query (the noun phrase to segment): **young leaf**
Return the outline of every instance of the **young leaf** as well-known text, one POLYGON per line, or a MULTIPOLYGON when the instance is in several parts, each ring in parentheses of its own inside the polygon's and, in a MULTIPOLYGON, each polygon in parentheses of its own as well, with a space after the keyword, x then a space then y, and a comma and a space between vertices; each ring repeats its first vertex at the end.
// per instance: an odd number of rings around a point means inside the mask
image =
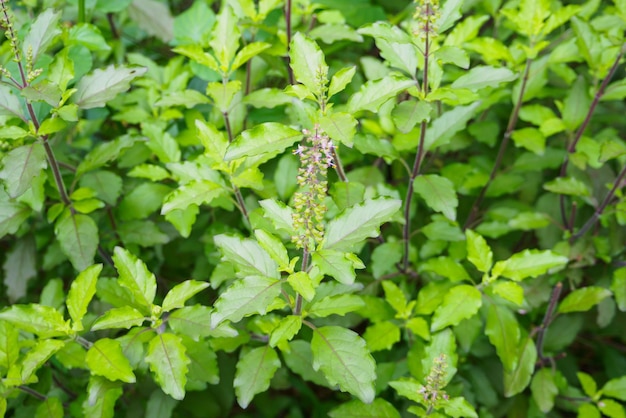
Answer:
POLYGON ((490 66, 478 66, 473 68, 468 72, 455 80, 450 87, 459 89, 463 88, 476 91, 486 87, 497 87, 502 83, 510 82, 516 79, 517 75, 507 68, 503 67, 497 68, 490 66))
POLYGON ((568 90, 568 94, 565 99, 563 105, 563 111, 562 118, 565 125, 570 132, 574 132, 582 123, 586 116, 591 104, 591 100, 588 93, 588 88, 584 78, 580 75, 568 90))
POLYGON ((237 397, 238 404, 245 409, 250 403, 256 394, 266 391, 269 387, 271 379, 281 363, 275 350, 268 346, 264 346, 255 348, 243 354, 238 361, 233 384, 237 397))
POLYGON ((395 343, 399 342, 401 337, 400 332, 400 328, 395 324, 390 321, 382 321, 369 326, 363 335, 363 337, 366 342, 368 350, 372 352, 391 349, 395 343))
POLYGON ((96 224, 91 217, 81 214, 74 214, 64 218, 55 224, 55 234, 60 244, 62 251, 69 259, 76 270, 82 271, 92 264, 97 249, 98 241, 98 229, 96 224))
POLYGON ((346 86, 350 83, 356 71, 356 66, 352 66, 343 68, 335 73, 331 79, 327 95, 329 99, 336 94, 344 90, 346 86))
POLYGON ((209 43, 213 50, 220 64, 220 70, 223 74, 227 72, 235 54, 239 46, 241 33, 238 28, 237 19, 228 3, 225 3, 220 13, 217 17, 217 23, 213 29, 213 36, 209 43))
POLYGON ((341 295, 336 295, 324 297, 319 300, 313 302, 311 306, 307 309, 308 313, 311 317, 318 318, 326 317, 332 315, 344 315, 347 313, 356 311, 366 306, 360 296, 348 294, 339 294, 341 295))
POLYGON ((20 354, 20 350, 18 338, 19 338, 19 331, 8 321, 0 321, 0 369, 7 370, 17 362, 20 354))
POLYGON ((43 338, 48 338, 58 336, 66 336, 70 330, 69 326, 65 321, 62 314, 52 307, 36 304, 31 304, 27 305, 13 305, 0 313, 0 320, 4 320, 14 325, 21 330, 35 334, 43 338))
POLYGON ((116 328, 124 328, 128 329, 132 327, 141 325, 146 319, 145 315, 130 306, 125 306, 111 309, 106 312, 94 322, 91 328, 91 331, 116 328))
POLYGON ((425 150, 431 150, 437 147, 448 144, 454 135, 465 128, 468 122, 474 115, 481 102, 476 102, 466 106, 456 106, 455 108, 444 113, 435 120, 427 131, 424 146, 425 150))
POLYGON ((280 276, 278 269, 278 265, 256 241, 249 239, 244 239, 221 234, 214 237, 214 241, 217 247, 219 247, 223 255, 223 259, 232 263, 241 276, 248 276, 257 275, 270 277, 278 279, 280 276))
POLYGON ((349 100, 348 105, 351 113, 355 113, 360 110, 368 110, 372 112, 377 112, 381 105, 402 91, 414 86, 415 82, 409 78, 397 75, 390 75, 381 79, 373 81, 369 81, 362 86, 359 92, 355 93, 349 100))
POLYGON ((379 227, 384 223, 390 221, 401 205, 401 201, 397 199, 381 198, 369 200, 346 210, 336 218, 329 222, 326 228, 325 236, 321 246, 324 249, 332 249, 338 251, 350 251, 363 244, 364 239, 375 237, 379 235, 379 227))
POLYGON ((30 210, 28 206, 22 203, 7 201, 9 202, 0 201, 0 238, 2 238, 8 234, 14 234, 22 224, 30 216, 30 210))
POLYGON ((261 229, 256 229, 254 232, 258 242, 273 260, 277 262, 280 268, 283 268, 289 266, 289 256, 287 250, 281 240, 269 233, 261 229))
POLYGON ((313 264, 319 267, 320 271, 325 274, 334 278, 341 283, 346 284, 350 284, 354 283, 356 276, 355 269, 362 269, 366 266, 353 254, 333 250, 323 249, 312 253, 312 260, 313 264))
POLYGON ((331 418, 348 418, 352 417, 357 418, 401 418, 400 414, 392 404, 381 398, 377 398, 370 404, 365 404, 358 400, 353 400, 342 404, 330 411, 327 415, 331 418))
POLYGON ((44 148, 42 144, 35 142, 35 143, 18 147, 5 154, 2 159, 2 168, 0 171, 0 180, 4 180, 5 187, 6 191, 10 197, 16 198, 22 195, 32 186, 34 178, 38 176, 47 166, 44 148))
POLYGON ((81 78, 76 87, 77 91, 72 97, 73 102, 81 109, 87 109, 105 106, 106 102, 112 100, 120 93, 127 91, 130 87, 130 81, 146 73, 147 68, 138 67, 132 68, 121 66, 117 68, 112 65, 104 69, 97 69, 90 75, 85 76, 81 78))
POLYGON ((448 326, 453 326, 457 325, 463 320, 471 317, 476 314, 482 305, 482 300, 481 293, 474 287, 470 285, 460 285, 452 288, 445 296, 442 303, 435 311, 432 322, 431 327, 432 332, 438 331, 448 326))
POLYGON ((57 35, 61 33, 61 31, 58 27, 58 23, 62 13, 52 10, 54 9, 48 9, 41 13, 40 13, 32 24, 24 40, 23 47, 23 52, 26 57, 28 53, 32 58, 32 62, 35 63, 40 54, 44 52, 48 46, 57 35))
POLYGON ((127 358, 123 354, 121 345, 118 341, 106 338, 102 338, 95 342, 88 351, 85 359, 86 363, 92 374, 105 377, 111 381, 119 380, 128 383, 134 383, 136 379, 131 366, 127 358))
POLYGON ((484 238, 471 230, 467 229, 466 232, 466 237, 467 259, 481 272, 488 274, 493 264, 493 254, 491 249, 484 238))
POLYGON ((291 42, 290 49, 290 65, 297 81, 305 85, 310 92, 319 95, 323 86, 321 85, 320 74, 328 75, 328 67, 325 62, 324 55, 318 45, 312 40, 308 38, 299 31, 294 36, 291 42))
POLYGON ((199 206, 203 204, 210 204, 212 201, 225 193, 225 189, 220 185, 211 181, 205 180, 194 180, 177 188, 171 192, 164 198, 161 210, 161 215, 166 215, 175 210, 185 210, 191 205, 199 206))
POLYGON ((270 337, 269 344, 271 347, 275 347, 281 343, 289 341, 300 331, 302 324, 302 316, 298 315, 290 315, 283 318, 280 322, 272 332, 270 337))
POLYGON ((520 330, 519 325, 512 312, 506 308, 495 304, 490 306, 488 311, 485 332, 491 343, 496 349, 498 356, 502 362, 505 371, 513 371, 517 367, 518 361, 518 350, 520 335, 520 330))
POLYGON ((187 280, 177 285, 167 293, 162 304, 162 309, 165 313, 175 309, 183 307, 186 301, 211 285, 207 282, 200 282, 192 280, 187 280))
POLYGON ((0 84, 0 115, 6 115, 10 117, 17 117, 25 121, 27 120, 27 116, 25 115, 23 107, 19 96, 14 93, 13 89, 9 86, 4 84, 0 84))
POLYGON ((288 276, 287 281, 294 290, 306 300, 310 301, 314 298, 315 294, 315 287, 313 282, 309 274, 303 271, 299 271, 291 274, 288 276))
POLYGON ((311 347, 313 354, 313 368, 316 370, 320 369, 332 385, 338 385, 341 390, 352 394, 365 403, 371 403, 375 398, 374 383, 376 377, 374 360, 366 348, 366 342, 354 332, 348 329, 337 326, 326 326, 313 329, 313 337, 311 343, 311 347))
POLYGON ((138 306, 142 309, 143 313, 150 313, 156 292, 156 278, 148 269, 144 262, 136 257, 127 250, 120 247, 115 247, 113 259, 114 263, 119 275, 118 283, 131 292, 138 306))
POLYGON ((211 317, 211 327, 215 328, 224 321, 229 320, 235 323, 239 321, 245 316, 255 313, 265 314, 271 302, 280 294, 282 281, 273 278, 261 276, 249 276, 234 283, 221 295, 215 303, 215 311, 211 317))
POLYGON ((171 329, 177 333, 183 334, 189 337, 195 341, 199 341, 201 338, 211 336, 225 338, 232 338, 238 335, 237 331, 228 325, 223 323, 215 328, 211 328, 211 321, 212 311, 210 307, 199 305, 187 306, 176 310, 169 315, 167 322, 171 329))
POLYGON ((414 187, 417 194, 424 199, 427 205, 436 212, 440 212, 450 220, 456 221, 456 208, 458 205, 458 200, 455 192, 453 183, 446 178, 436 175, 420 175, 414 181, 414 187))
POLYGON ((37 408, 34 418, 63 418, 64 416, 63 404, 62 404, 60 399, 55 397, 48 397, 45 401, 40 404, 37 408))
POLYGON ((92 418, 113 418, 115 411, 115 404, 118 398, 122 395, 123 391, 121 382, 113 382, 98 376, 92 375, 90 379, 87 392, 88 396, 84 400, 82 405, 85 416, 92 418))
POLYGON ((618 399, 622 401, 626 401, 626 376, 622 376, 618 378, 614 378, 610 380, 603 386, 602 390, 602 394, 606 396, 612 397, 618 399))
POLYGON ((45 340, 39 340, 27 353, 24 357, 21 362, 20 378, 23 383, 28 382, 35 373, 51 358, 53 354, 57 352, 64 347, 66 342, 54 339, 47 339, 45 340))
POLYGON ((257 125, 253 128, 242 132, 229 146, 224 157, 224 161, 230 161, 245 157, 257 156, 263 154, 275 155, 281 152, 301 139, 303 135, 301 132, 279 123, 272 122, 268 122, 257 125))
POLYGON ((511 397, 523 391, 528 385, 533 374, 537 357, 537 353, 535 345, 531 338, 526 337, 523 341, 522 345, 517 347, 517 355, 518 359, 517 366, 511 371, 504 371, 504 395, 507 397, 511 397))
POLYGON ((230 68, 231 73, 238 68, 246 63, 254 57, 272 46, 271 44, 263 42, 252 42, 243 47, 236 55, 230 68))
POLYGON ((319 124, 323 131, 327 133, 332 140, 345 145, 351 148, 353 145, 353 141, 356 131, 357 120, 350 113, 340 112, 335 112, 322 116, 319 120, 319 124))
POLYGON ((96 292, 96 285, 98 277, 103 268, 102 264, 97 264, 89 267, 78 275, 76 279, 72 283, 68 295, 66 303, 70 316, 73 322, 73 328, 78 331, 82 330, 82 319, 86 313, 88 306, 96 292))
POLYGON ((185 395, 185 387, 187 380, 187 372, 190 361, 186 354, 186 349, 180 337, 174 334, 168 333, 157 334, 149 343, 147 355, 145 359, 155 377, 155 379, 165 393, 178 400, 182 400, 185 395))
POLYGON ((548 368, 543 368, 536 373, 533 377, 530 385, 533 398, 543 413, 547 413, 553 410, 555 398, 558 393, 558 389, 555 383, 553 371, 548 368))
POLYGON ((447 278, 453 282, 468 280, 470 280, 470 276, 463 266, 457 261, 449 257, 442 256, 429 259, 419 267, 424 271, 429 271, 441 276, 447 278))
POLYGON ((612 294, 610 290, 596 286, 589 286, 575 290, 566 296, 560 304, 557 312, 559 313, 582 312, 590 310, 594 306, 612 294))
POLYGON ((531 277, 532 278, 542 275, 553 269, 565 266, 569 261, 567 257, 558 255, 548 250, 544 251, 527 249, 512 256, 509 259, 497 262, 493 268, 492 274, 494 278, 502 276, 518 281, 531 277))

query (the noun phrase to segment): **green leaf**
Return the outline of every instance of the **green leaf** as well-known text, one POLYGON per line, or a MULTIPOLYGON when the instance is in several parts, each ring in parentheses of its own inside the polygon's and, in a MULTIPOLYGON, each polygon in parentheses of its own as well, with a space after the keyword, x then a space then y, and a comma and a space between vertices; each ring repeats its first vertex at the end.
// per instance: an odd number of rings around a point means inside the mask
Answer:
POLYGON ((17 240, 11 249, 7 252, 3 267, 4 274, 3 283, 6 288, 6 293, 10 302, 14 302, 19 299, 27 295, 27 286, 29 282, 37 276, 36 247, 36 243, 33 236, 27 235, 17 240))
POLYGON ((132 68, 122 66, 116 67, 112 65, 104 69, 96 69, 91 75, 83 76, 76 86, 77 90, 72 97, 73 102, 83 109, 102 107, 109 101, 115 98, 117 95, 126 91, 130 88, 130 83, 134 78, 139 77, 146 73, 147 68, 138 67, 132 68))
POLYGON ((32 56, 32 63, 36 63, 40 54, 44 53, 53 40, 61 31, 58 26, 61 15, 61 13, 52 9, 48 9, 38 14, 23 42, 23 52, 24 56, 32 56))
POLYGON ((39 340, 27 353, 24 357, 21 362, 20 378, 23 384, 30 381, 33 376, 52 356, 54 354, 64 347, 66 343, 63 341, 52 339, 48 339, 46 340, 39 340))
POLYGON ((127 250, 120 247, 115 247, 113 258, 114 263, 119 275, 118 283, 123 287, 130 291, 138 307, 145 313, 151 314, 152 304, 156 294, 156 278, 148 269, 144 262, 136 257, 127 250))
POLYGON ((343 68, 336 72, 331 79, 327 95, 329 99, 336 94, 344 90, 347 85, 351 82, 356 72, 356 66, 352 66, 343 68))
POLYGON ((335 112, 321 116, 319 120, 319 124, 323 131, 327 133, 332 140, 345 145, 348 147, 353 147, 353 141, 356 131, 357 120, 350 113, 340 112, 335 112))
POLYGON ((466 106, 457 106, 453 109, 444 113, 435 120, 427 131, 425 141, 424 147, 426 151, 431 150, 437 147, 448 144, 454 135, 465 128, 468 122, 474 115, 481 102, 476 102, 466 106))
POLYGON ((512 132, 511 136, 516 146, 524 148, 538 155, 543 155, 546 147, 546 138, 542 132, 538 129, 529 127, 516 130, 512 132))
POLYGON ((70 28, 68 39, 66 45, 82 45, 92 51, 111 51, 111 47, 107 43, 98 27, 87 23, 80 23, 70 28))
POLYGON ((591 104, 591 99, 588 93, 588 88, 584 78, 585 77, 579 76, 572 86, 567 89, 568 94, 564 100, 562 118, 565 125, 569 131, 573 132, 581 125, 586 116, 591 104))
POLYGON ((306 300, 308 301, 312 300, 315 295, 315 289, 314 284, 309 274, 303 271, 299 271, 291 274, 288 276, 287 281, 294 290, 306 300))
POLYGON ((30 210, 27 205, 17 202, 7 201, 9 202, 0 201, 0 239, 8 234, 14 234, 22 224, 30 216, 30 210))
POLYGON ((498 280, 491 283, 490 288, 493 292, 495 294, 519 306, 522 306, 524 299, 524 288, 515 282, 502 280, 498 280))
POLYGON ((10 117, 17 117, 25 121, 28 119, 24 112, 24 108, 21 101, 20 97, 14 93, 13 89, 9 86, 4 84, 0 84, 0 115, 6 115, 10 117))
POLYGON ((507 83, 516 79, 517 75, 507 68, 497 68, 490 66, 477 66, 468 71, 468 72, 455 80, 450 87, 455 88, 463 88, 476 91, 486 87, 497 87, 502 83, 507 83))
POLYGON ((173 28, 174 20, 170 12, 168 5, 154 0, 133 0, 128 9, 128 13, 132 19, 138 26, 149 34, 156 37, 166 44, 172 40, 173 36, 173 28))
POLYGON ((272 301, 280 294, 282 281, 273 278, 260 276, 249 276, 245 278, 238 280, 233 284, 223 293, 219 297, 215 304, 215 311, 211 317, 211 327, 214 328, 224 321, 229 320, 236 323, 246 316, 256 313, 265 314, 272 301))
POLYGON ((281 152, 301 139, 303 135, 301 132, 279 123, 272 122, 268 122, 257 125, 253 128, 243 132, 229 145, 224 158, 225 161, 229 161, 244 157, 257 156, 263 154, 275 155, 281 152))
POLYGON ((622 401, 626 401, 626 375, 618 378, 614 378, 610 380, 603 386, 602 391, 602 395, 612 397, 622 401))
POLYGON ((85 416, 92 418, 113 418, 115 413, 115 404, 118 398, 122 395, 123 391, 122 386, 120 382, 112 382, 101 377, 92 375, 89 381, 87 392, 87 396, 82 405, 85 416))
POLYGON ((586 373, 582 372, 576 373, 585 394, 593 399, 597 393, 597 385, 595 381, 591 376, 586 373))
POLYGON ((385 350, 390 350, 394 344, 400 341, 401 336, 399 327, 390 321, 382 321, 369 326, 363 335, 364 340, 366 341, 367 347, 370 352, 385 350))
POLYGON ((511 371, 504 371, 504 393, 505 397, 511 397, 523 391, 528 385, 533 374, 537 357, 537 353, 535 345, 531 338, 526 337, 521 345, 517 346, 518 352, 517 354, 518 358, 517 366, 511 371))
POLYGON ((30 304, 28 305, 13 305, 0 313, 0 318, 14 325, 20 329, 37 335, 43 338, 48 338, 58 336, 66 336, 70 331, 69 324, 65 322, 62 314, 54 308, 37 304, 30 304))
POLYGON ((392 404, 381 398, 376 398, 371 404, 365 404, 358 400, 354 400, 344 403, 333 409, 327 414, 331 418, 401 418, 400 414, 392 404))
POLYGON ((8 370, 16 363, 20 354, 19 339, 19 330, 12 325, 9 321, 0 321, 0 370, 8 370))
POLYGON ((211 328, 211 323, 212 309, 206 306, 199 305, 187 306, 176 310, 170 314, 167 321, 169 326, 177 333, 183 334, 198 342, 201 338, 211 336, 219 338, 230 338, 237 337, 238 333, 235 329, 226 324, 221 324, 215 328, 211 328))
POLYGON ((623 405, 613 400, 609 399, 602 399, 598 404, 599 409, 605 416, 613 418, 622 418, 626 417, 626 411, 623 405))
POLYGON ((326 317, 332 315, 344 315, 347 313, 356 311, 366 306, 360 296, 348 294, 341 294, 339 295, 328 296, 316 301, 314 301, 311 306, 307 309, 308 313, 311 317, 318 318, 326 317))
POLYGON ((554 193, 561 194, 584 197, 585 196, 589 196, 590 192, 586 184, 579 180, 575 178, 571 177, 559 177, 555 179, 544 184, 543 188, 554 193))
POLYGON ((246 63, 254 57, 272 46, 271 44, 263 42, 252 42, 243 47, 236 55, 231 65, 230 70, 232 72, 238 68, 246 63))
POLYGON ((162 304, 162 308, 163 312, 168 312, 174 309, 181 308, 185 305, 185 302, 196 294, 209 287, 211 285, 207 282, 202 282, 191 280, 187 280, 173 287, 166 295, 162 304))
POLYGON ((276 261, 281 269, 289 266, 289 256, 287 250, 281 240, 269 233, 261 229, 256 229, 254 232, 259 244, 268 254, 275 261, 276 261))
POLYGON ((401 92, 415 85, 414 80, 398 75, 389 75, 381 79, 367 82, 361 88, 358 92, 351 96, 348 105, 351 113, 355 113, 360 110, 368 110, 372 112, 377 112, 381 105, 401 92))
POLYGON ((63 404, 62 404, 60 399, 55 397, 49 397, 38 406, 34 418, 63 418, 64 416, 63 404))
POLYGON ((445 216, 452 221, 456 221, 456 208, 458 205, 458 200, 455 192, 453 183, 446 178, 436 175, 420 175, 414 181, 414 188, 416 193, 423 199, 430 208, 437 212, 441 212, 445 216))
POLYGON ((338 385, 341 390, 352 394, 365 403, 371 403, 375 398, 374 383, 376 377, 374 360, 366 348, 366 342, 353 331, 337 326, 326 326, 313 329, 313 335, 311 343, 311 347, 313 354, 313 369, 321 370, 332 385, 338 385))
POLYGON ((128 329, 134 326, 139 326, 147 319, 144 314, 129 306, 124 306, 117 308, 112 308, 106 312, 94 322, 91 328, 91 331, 101 330, 101 329, 124 328, 128 329))
POLYGON ((290 54, 290 65, 296 80, 306 86, 308 90, 317 96, 321 94, 322 88, 327 86, 321 84, 325 80, 320 80, 319 74, 328 75, 328 67, 325 61, 323 52, 315 42, 298 31, 293 37, 289 50, 290 54))
POLYGON ((364 269, 365 265, 360 261, 356 255, 339 251, 324 249, 312 253, 312 261, 320 270, 324 274, 332 277, 341 283, 346 284, 350 284, 354 283, 356 276, 355 269, 364 269))
POLYGON ((134 383, 136 379, 131 366, 127 358, 123 355, 121 344, 117 341, 106 338, 102 338, 95 342, 88 351, 85 359, 86 363, 92 374, 105 377, 110 380, 119 380, 128 383, 134 383))
MULTIPOLYGON (((129 136, 122 136, 112 141, 103 143, 94 148, 86 155, 78 166, 76 170, 77 175, 81 175, 87 172, 103 166, 109 162, 118 159, 119 155, 125 150, 135 145, 136 139, 129 136)), ((91 181, 95 182, 106 180, 103 178, 97 178, 91 181)), ((95 190, 99 190, 99 188, 91 187, 95 190)))
POLYGON ((559 390, 556 386, 553 372, 548 368, 544 368, 535 373, 530 384, 530 389, 534 399, 542 413, 549 413, 554 407, 554 399, 559 392, 559 390))
POLYGON ((231 262, 238 272, 240 277, 251 276, 253 275, 271 277, 277 279, 280 277, 277 264, 257 242, 253 240, 230 236, 222 234, 214 237, 214 241, 216 245, 221 251, 223 255, 223 260, 231 262))
POLYGON ((532 278, 548 273, 550 270, 564 267, 569 261, 567 257, 561 256, 551 251, 532 250, 526 250, 512 255, 509 259, 497 262, 493 268, 492 274, 494 278, 502 276, 518 281, 531 277, 532 278))
POLYGON ((271 347, 275 347, 280 344, 289 341, 300 331, 302 324, 302 315, 290 315, 283 318, 272 332, 270 336, 269 344, 271 347))
POLYGON ((612 294, 610 290, 596 286, 590 286, 575 290, 566 296, 560 304, 557 311, 559 313, 582 312, 590 310, 594 306, 612 294))
POLYGON ((172 413, 178 403, 176 400, 163 393, 160 389, 157 389, 152 392, 147 400, 146 407, 146 417, 157 418, 172 418, 172 413))
POLYGON ((459 285, 452 288, 445 296, 441 305, 435 311, 431 326, 431 331, 434 332, 449 326, 456 326, 463 320, 471 317, 476 314, 482 305, 482 300, 481 293, 475 287, 468 285, 459 285))
POLYGON ((181 401, 185 395, 185 387, 187 380, 187 372, 190 361, 186 354, 186 349, 179 336, 169 333, 161 333, 150 340, 148 347, 147 355, 145 359, 154 375, 156 381, 164 392, 173 398, 181 401))
POLYGON ((313 357, 310 343, 303 340, 296 340, 288 343, 288 350, 284 351, 282 354, 285 363, 289 369, 307 381, 312 382, 320 386, 327 387, 331 387, 324 375, 321 371, 312 369, 313 357))
POLYGON ((470 280, 470 276, 463 266, 457 261, 449 257, 440 256, 440 257, 428 259, 426 262, 420 265, 420 269, 423 271, 428 271, 449 279, 453 282, 468 280, 470 280))
POLYGON ((225 4, 217 17, 217 23, 214 27, 212 33, 213 35, 209 43, 213 50, 220 64, 220 72, 225 73, 228 71, 235 54, 239 47, 240 39, 240 32, 238 26, 237 18, 229 5, 225 4))
POLYGON ((187 349, 186 353, 190 360, 189 369, 187 376, 188 380, 188 387, 191 387, 192 385, 206 387, 205 383, 214 384, 218 384, 220 380, 217 357, 216 353, 203 341, 194 341, 188 338, 183 338, 183 342, 187 349))
POLYGON ((507 308, 495 304, 490 306, 488 311, 485 332, 491 343, 496 349, 498 356, 502 362, 505 371, 512 371, 516 369, 518 362, 518 349, 520 337, 520 330, 519 325, 513 313, 507 308))
POLYGON ((394 310, 399 314, 404 314, 407 309, 407 299, 403 291, 394 283, 390 281, 382 281, 382 286, 384 290, 385 295, 385 299, 394 310))
POLYGON ((82 271, 72 283, 67 297, 66 304, 71 318, 73 322, 73 329, 79 331, 83 329, 82 320, 86 313, 88 306, 96 292, 96 285, 98 277, 103 268, 102 264, 96 264, 82 271))
POLYGON ((234 386, 238 404, 243 408, 246 409, 256 394, 264 392, 269 388, 270 382, 276 371, 282 365, 275 350, 268 346, 264 346, 255 348, 242 354, 237 364, 233 386, 234 386))
POLYGON ((5 188, 8 195, 14 199, 22 195, 32 186, 34 178, 40 175, 42 171, 47 167, 46 157, 43 145, 36 141, 35 143, 18 147, 5 154, 2 159, 2 170, 0 170, 0 180, 4 180, 5 188))
POLYGON ((324 240, 320 247, 324 249, 331 249, 339 251, 351 251, 355 248, 363 244, 365 239, 375 237, 379 235, 379 227, 384 223, 390 221, 401 205, 401 201, 397 199, 381 198, 369 199, 362 203, 345 210, 342 214, 328 223, 325 234, 324 240))
POLYGON ((55 234, 60 244, 62 251, 69 259, 76 270, 82 271, 92 264, 98 245, 98 229, 96 224, 91 217, 81 214, 74 214, 64 218, 55 224, 55 234))
POLYGON ((402 102, 395 106, 392 112, 392 116, 395 126, 403 133, 409 133, 415 126, 417 124, 430 119, 430 115, 432 111, 432 107, 430 103, 414 99, 410 99, 402 102))

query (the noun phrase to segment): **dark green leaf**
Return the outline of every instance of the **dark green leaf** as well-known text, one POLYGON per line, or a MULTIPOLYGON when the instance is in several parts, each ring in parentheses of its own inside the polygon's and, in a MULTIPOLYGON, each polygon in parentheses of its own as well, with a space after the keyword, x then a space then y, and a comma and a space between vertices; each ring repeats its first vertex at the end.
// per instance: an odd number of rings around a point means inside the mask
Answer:
POLYGON ((504 394, 506 397, 510 397, 523 391, 528 385, 531 379, 535 366, 535 362, 537 358, 537 352, 533 340, 527 337, 521 340, 522 344, 517 347, 518 352, 517 353, 518 359, 517 366, 511 371, 504 371, 504 394))
POLYGON ((332 410, 327 415, 332 418, 401 418, 400 414, 392 404, 381 398, 376 398, 371 404, 365 404, 358 400, 353 400, 342 404, 332 410))
POLYGON ((38 142, 29 145, 25 145, 14 149, 4 155, 2 159, 2 170, 0 170, 0 180, 4 180, 5 188, 9 196, 13 198, 21 196, 32 186, 34 178, 40 175, 42 171, 47 167, 46 157, 43 145, 38 142))
POLYGON ((281 364, 277 354, 275 350, 268 346, 262 346, 243 353, 237 364, 233 385, 237 396, 238 403, 242 408, 246 409, 256 394, 266 391, 269 387, 270 381, 274 374, 281 364))
POLYGON ((11 250, 7 252, 3 267, 4 274, 3 283, 6 288, 6 294, 11 302, 13 302, 27 295, 27 286, 30 281, 37 276, 36 263, 36 252, 37 250, 35 241, 32 236, 26 236, 17 240, 17 241, 11 250))
POLYGON ((414 186, 415 192, 423 199, 429 207, 435 211, 443 213, 449 219, 453 221, 456 220, 456 209, 458 205, 458 200, 455 192, 453 183, 446 178, 436 175, 420 175, 414 181, 414 186))

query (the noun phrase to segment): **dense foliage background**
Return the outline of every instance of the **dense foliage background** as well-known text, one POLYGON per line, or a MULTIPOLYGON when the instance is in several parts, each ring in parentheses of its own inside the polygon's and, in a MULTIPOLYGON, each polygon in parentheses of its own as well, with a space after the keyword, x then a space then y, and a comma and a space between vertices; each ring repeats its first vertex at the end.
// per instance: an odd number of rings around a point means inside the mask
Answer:
POLYGON ((0 25, 4 33, 0 46, 0 249, 0 417, 407 417, 625 417, 626 387, 626 119, 624 66, 626 1, 488 0, 317 0, 86 0, 1 1, 0 25))

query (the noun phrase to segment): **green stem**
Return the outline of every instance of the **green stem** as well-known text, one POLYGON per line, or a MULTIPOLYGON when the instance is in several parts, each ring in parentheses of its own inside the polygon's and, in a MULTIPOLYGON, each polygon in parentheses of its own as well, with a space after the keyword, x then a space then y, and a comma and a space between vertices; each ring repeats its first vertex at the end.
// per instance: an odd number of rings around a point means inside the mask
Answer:
POLYGON ((290 85, 295 85, 295 80, 294 75, 290 65, 290 47, 292 36, 292 26, 291 22, 292 16, 292 0, 287 0, 285 6, 286 33, 287 39, 287 67, 289 82, 290 85))
MULTIPOLYGON (((294 306, 293 314, 299 316, 301 315, 303 301, 303 297, 299 294, 297 294, 296 299, 295 308, 294 306)), ((309 253, 306 247, 303 250, 303 255, 302 260, 301 271, 305 272, 308 270, 309 258, 309 253)))
POLYGON ((78 23, 84 23, 86 22, 85 11, 85 0, 78 0, 78 23))
MULTIPOLYGON (((231 184, 233 188, 238 208, 244 217, 248 225, 250 225, 249 213, 248 212, 245 205, 245 201, 240 190, 237 186, 233 184, 231 179, 231 184)), ((230 123, 229 119, 229 115, 226 110, 223 114, 224 121, 228 137, 229 143, 233 143, 234 137, 230 123)), ((224 83, 226 83, 226 79, 224 79, 224 83)))
POLYGON ((468 217, 463 227, 464 230, 470 227, 473 223, 488 189, 494 180, 500 167, 511 137, 512 133, 516 126, 520 111, 522 106, 523 98, 526 88, 529 76, 530 67, 533 59, 527 58, 523 75, 520 91, 514 108, 512 112, 505 132, 493 167, 488 180, 471 207, 468 217))

